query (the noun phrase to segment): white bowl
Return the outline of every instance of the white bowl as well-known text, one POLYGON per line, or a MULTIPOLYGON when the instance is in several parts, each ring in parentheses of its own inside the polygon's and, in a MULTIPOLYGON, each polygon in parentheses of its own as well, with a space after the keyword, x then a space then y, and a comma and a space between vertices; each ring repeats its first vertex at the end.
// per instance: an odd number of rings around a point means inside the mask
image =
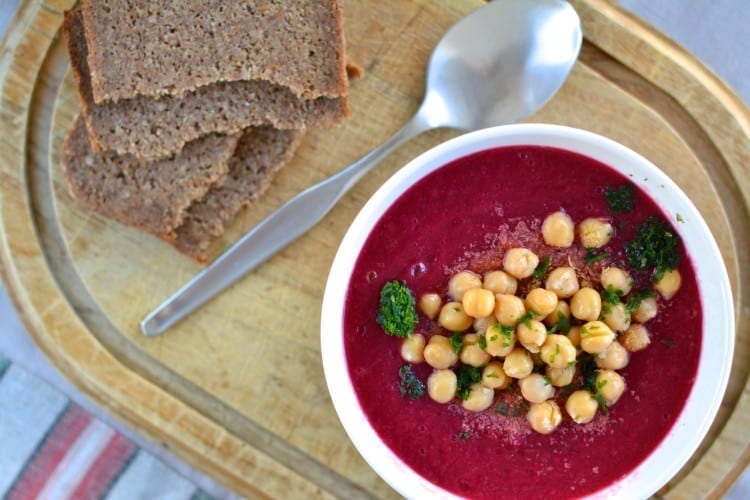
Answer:
POLYGON ((392 176, 369 200, 352 223, 337 252, 329 275, 323 302, 321 326, 321 346, 325 376, 336 411, 349 437, 370 466, 395 490, 408 498, 449 497, 453 495, 428 481, 415 472, 387 447, 370 424, 358 401, 348 372, 344 342, 343 318, 347 286, 360 250, 377 221, 399 196, 423 177, 454 160, 476 152, 501 146, 524 145, 550 146, 575 152, 599 161, 628 176, 656 202, 666 214, 678 214, 690 224, 675 224, 695 267, 699 292, 703 306, 702 344, 696 378, 683 410, 662 442, 631 473, 593 496, 612 498, 645 498, 657 491, 687 462, 705 436, 717 412, 728 381, 734 346, 734 316, 728 276, 719 250, 705 222, 687 196, 659 169, 637 153, 609 139, 581 130, 560 126, 533 124, 521 124, 491 128, 460 136, 435 147, 414 159, 392 176))

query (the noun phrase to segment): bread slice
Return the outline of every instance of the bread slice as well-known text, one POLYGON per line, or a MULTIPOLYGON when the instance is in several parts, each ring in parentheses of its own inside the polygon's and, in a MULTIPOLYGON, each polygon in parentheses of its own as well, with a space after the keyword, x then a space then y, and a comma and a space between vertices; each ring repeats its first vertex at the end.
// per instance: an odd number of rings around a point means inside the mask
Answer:
POLYGON ((224 232, 226 224, 235 217, 240 210, 258 198, 268 187, 275 173, 292 157, 304 134, 303 130, 278 130, 268 126, 249 129, 240 138, 235 154, 229 163, 229 173, 220 184, 214 187, 201 199, 193 203, 188 209, 183 224, 175 230, 176 236, 173 243, 177 249, 203 263, 208 259, 207 250, 212 238, 220 235, 224 232))
POLYGON ((346 96, 348 90, 343 22, 343 0, 206 0, 190 2, 176 2, 169 0, 83 0, 81 4, 88 48, 88 64, 91 75, 93 96, 96 103, 131 98, 135 96, 182 95, 186 92, 214 82, 262 79, 289 87, 295 95, 306 98, 346 96))
POLYGON ((78 204, 85 208, 162 237, 169 237, 175 228, 181 224, 187 207, 195 200, 202 197, 214 184, 227 174, 229 161, 235 150, 240 134, 230 136, 213 134, 188 143, 183 150, 168 159, 156 162, 142 163, 131 155, 119 156, 112 152, 94 154, 90 147, 87 130, 83 120, 79 114, 62 147, 61 162, 63 174, 68 184, 72 196, 78 204))
POLYGON ((66 11, 63 28, 72 65, 78 84, 93 151, 115 151, 121 154, 131 154, 143 160, 154 160, 166 157, 182 148, 184 144, 212 132, 232 133, 239 132, 247 127, 268 124, 280 129, 301 128, 312 126, 330 127, 341 123, 350 113, 347 97, 304 99, 296 96, 286 87, 261 80, 222 82, 207 85, 186 93, 183 97, 165 96, 157 99, 141 96, 98 104, 94 102, 87 63, 87 47, 84 33, 82 11, 66 11))

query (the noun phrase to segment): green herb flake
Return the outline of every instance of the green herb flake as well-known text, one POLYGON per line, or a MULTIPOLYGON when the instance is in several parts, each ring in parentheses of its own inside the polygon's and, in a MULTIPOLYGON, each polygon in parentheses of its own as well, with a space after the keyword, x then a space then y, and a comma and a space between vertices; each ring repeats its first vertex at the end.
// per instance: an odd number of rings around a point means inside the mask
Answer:
POLYGON ((546 274, 551 264, 551 258, 548 256, 541 260, 533 272, 531 277, 538 278, 543 278, 546 274))
POLYGON ((684 223, 685 221, 681 215, 680 213, 676 213, 676 220, 677 222, 684 223))
POLYGON ((504 416, 510 416, 511 409, 509 405, 504 401, 500 401, 496 407, 494 409, 495 412, 500 414, 504 416))
POLYGON ((461 440, 466 440, 471 436, 471 432, 469 431, 464 431, 460 433, 459 432, 458 438, 461 440))
POLYGON ((530 323, 537 315, 538 317, 538 313, 532 309, 528 309, 526 313, 519 319, 517 324, 523 324, 527 327, 531 328, 531 323, 530 323))
POLYGON ((399 370, 400 383, 399 387, 400 393, 402 397, 408 397, 411 399, 416 399, 423 396, 425 392, 425 385, 414 373, 410 364, 404 364, 399 370))
POLYGON ((607 255, 606 252, 593 248, 588 248, 585 255, 583 259, 586 264, 592 264, 598 261, 605 259, 607 255))
POLYGON ((620 289, 615 289, 612 285, 608 285, 607 288, 601 291, 600 294, 602 302, 614 305, 620 303, 623 293, 620 289))
POLYGON ((544 376, 544 385, 547 386, 552 384, 551 380, 549 376, 544 376))
POLYGON ((611 211, 615 213, 625 213, 632 212, 635 206, 636 194, 632 184, 623 184, 622 186, 615 188, 607 186, 604 195, 611 211))
POLYGON ((498 374, 494 372, 490 372, 485 375, 485 378, 499 378, 499 376, 498 374))
POLYGON ((593 399, 597 402, 602 413, 607 414, 609 409, 607 405, 606 401, 602 395, 597 392, 593 393, 592 394, 593 399))
POLYGON ((485 336, 484 335, 480 335, 477 342, 478 345, 481 350, 486 351, 487 345, 487 341, 485 336))
POLYGON ((474 383, 481 381, 481 373, 479 368, 468 365, 462 365, 456 370, 457 382, 457 395, 460 399, 465 400, 469 397, 470 386, 474 383))
POLYGON ((678 252, 679 242, 679 237, 671 231, 671 227, 656 216, 651 216, 638 227, 635 238, 625 244, 625 254, 629 264, 634 270, 646 270, 651 269, 655 272, 653 278, 656 282, 662 277, 665 271, 677 268, 681 257, 678 252))
POLYGON ((645 298, 652 297, 655 295, 653 289, 647 288, 645 289, 637 290, 631 293, 628 298, 625 308, 627 313, 632 313, 640 307, 641 303, 645 298))
POLYGON ((461 333, 454 333, 450 338, 450 342, 453 349, 456 353, 457 354, 459 354, 461 350, 463 342, 462 343, 463 337, 461 333))
POLYGON ((393 280, 386 283, 381 291, 378 313, 376 320, 383 328, 387 334, 403 338, 411 338, 418 319, 416 309, 416 302, 413 294, 404 282, 393 280))

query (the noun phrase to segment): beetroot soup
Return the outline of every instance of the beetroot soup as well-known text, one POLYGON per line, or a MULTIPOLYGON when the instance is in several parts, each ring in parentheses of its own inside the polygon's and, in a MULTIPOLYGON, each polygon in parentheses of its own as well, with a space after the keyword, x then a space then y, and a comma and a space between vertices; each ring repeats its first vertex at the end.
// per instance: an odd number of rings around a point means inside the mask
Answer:
MULTIPOLYGON (((599 289, 603 300, 598 323, 620 298, 623 305, 637 293, 654 291, 654 268, 639 269, 630 253, 646 223, 656 221, 676 235, 669 216, 624 176, 602 163, 568 151, 538 146, 494 148, 462 158, 428 175, 400 197, 376 224, 357 260, 348 288, 344 315, 345 347, 349 372, 358 400, 374 429, 395 454, 426 479, 453 493, 474 498, 530 497, 576 497, 598 492, 635 468, 661 442, 681 412, 694 382, 701 345, 701 307, 693 266, 680 241, 675 238, 671 264, 681 275, 681 285, 671 299, 656 291, 657 315, 644 321, 647 347, 627 338, 621 330, 611 335, 628 347, 629 362, 617 372, 626 386, 615 402, 602 400, 600 391, 590 385, 596 354, 587 353, 578 341, 578 357, 567 362, 575 374, 571 383, 552 384, 544 365, 561 352, 559 346, 545 352, 537 345, 527 344, 537 384, 561 414, 552 429, 536 426, 534 398, 517 378, 508 386, 491 390, 485 404, 467 409, 467 390, 449 393, 447 402, 439 403, 428 389, 411 395, 403 377, 424 388, 435 367, 425 362, 407 362, 402 356, 402 339, 386 333, 377 318, 381 291, 387 283, 397 281, 409 288, 417 302, 429 293, 451 302, 449 280, 464 270, 481 278, 489 272, 502 269, 510 248, 524 248, 538 257, 533 274, 517 279, 517 294, 522 300, 534 288, 545 288, 545 281, 556 268, 573 268, 578 287, 599 289), (550 213, 575 224, 575 241, 552 245, 546 234, 550 213), (587 250, 581 243, 582 222, 589 217, 609 224, 604 244, 587 250), (632 278, 633 291, 606 298, 615 290, 602 286, 602 271, 615 266, 632 278), (584 417, 566 401, 574 392, 584 390, 597 397, 598 410, 584 417)), ((484 329, 474 322, 459 333, 420 310, 414 332, 428 340, 440 334, 454 342, 457 355, 472 334, 473 355, 449 363, 459 379, 473 369, 475 375, 491 361, 504 364, 505 356, 490 356, 484 329)), ((587 322, 572 315, 566 325, 547 321, 548 336, 565 337, 570 327, 586 328, 587 322)), ((507 330, 515 332, 534 315, 528 313, 507 330)), ((489 324, 501 316, 491 313, 489 324)), ((563 300, 573 308, 573 298, 563 300)))

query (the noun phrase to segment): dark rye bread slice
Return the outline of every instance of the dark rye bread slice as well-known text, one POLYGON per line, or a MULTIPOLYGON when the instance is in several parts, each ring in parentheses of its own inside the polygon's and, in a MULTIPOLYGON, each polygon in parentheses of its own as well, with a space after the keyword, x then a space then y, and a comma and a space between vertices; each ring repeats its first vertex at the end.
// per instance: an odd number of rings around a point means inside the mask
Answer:
POLYGON ((223 82, 203 86, 180 97, 166 96, 156 99, 142 96, 99 104, 94 103, 87 63, 87 50, 81 10, 66 12, 63 28, 73 69, 83 103, 84 115, 94 151, 115 151, 121 154, 130 153, 141 159, 153 160, 165 157, 182 148, 185 143, 212 132, 235 133, 248 127, 269 124, 279 129, 302 128, 313 126, 331 127, 340 123, 350 115, 347 97, 306 99, 296 97, 288 88, 262 80, 223 82))
POLYGON ((172 243, 177 249, 202 263, 208 259, 207 250, 212 239, 224 232, 226 224, 233 219, 240 210, 258 198, 268 187, 274 175, 293 155, 304 135, 304 130, 278 130, 268 126, 249 129, 241 136, 234 155, 230 161, 228 174, 221 183, 216 185, 201 199, 193 203, 188 209, 183 224, 176 229, 176 236, 172 243))
POLYGON ((79 114, 62 147, 61 166, 72 196, 78 204, 85 208, 162 237, 172 234, 174 228, 182 224, 186 208, 195 200, 205 195, 209 188, 227 174, 229 161, 236 148, 239 134, 228 136, 213 134, 187 144, 183 150, 168 159, 156 162, 142 163, 131 155, 120 156, 112 152, 94 154, 90 147, 87 130, 83 120, 79 114))
POLYGON ((343 0, 210 0, 179 2, 168 0, 83 0, 81 4, 89 53, 88 60, 95 103, 137 96, 179 95, 213 82, 262 79, 289 87, 298 96, 307 98, 343 96, 347 94, 346 53, 343 26, 343 0))

